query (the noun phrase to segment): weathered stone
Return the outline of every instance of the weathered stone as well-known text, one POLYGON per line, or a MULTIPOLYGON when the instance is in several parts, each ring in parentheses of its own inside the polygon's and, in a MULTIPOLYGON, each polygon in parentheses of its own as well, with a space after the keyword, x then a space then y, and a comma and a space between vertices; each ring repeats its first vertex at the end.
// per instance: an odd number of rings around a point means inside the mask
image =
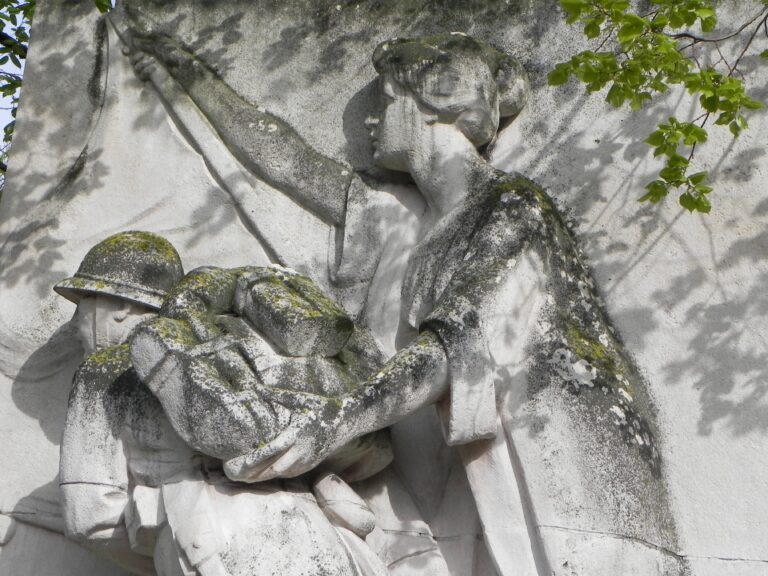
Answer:
POLYGON ((119 233, 109 237, 92 248, 86 255, 74 276, 58 283, 54 288, 59 294, 76 303, 86 294, 106 294, 158 309, 170 291, 183 276, 183 271, 180 257, 174 248, 166 239, 149 232, 133 231, 119 233))
POLYGON ((241 275, 238 279, 235 297, 235 312, 246 317, 276 346, 284 353, 293 356, 306 356, 310 355, 335 356, 344 346, 352 333, 353 325, 346 313, 327 296, 309 279, 284 268, 272 267, 241 275))
MULTIPOLYGON (((764 208, 759 194, 765 115, 750 115, 751 129, 736 141, 714 129, 695 161, 716 166, 717 187, 728 190, 706 219, 667 217, 669 207, 638 211, 633 201, 655 170, 635 148, 651 125, 687 103, 676 94, 636 117, 600 105, 601 95, 577 97, 572 88, 549 90, 545 76, 555 62, 567 60, 583 39, 550 2, 330 2, 233 2, 128 0, 106 20, 88 12, 91 3, 39 3, 1 221, 0 377, 4 470, 0 517, 14 517, 15 535, 0 546, 0 575, 95 576, 120 572, 66 541, 55 474, 69 382, 82 354, 68 304, 49 289, 72 271, 96 239, 136 227, 168 235, 191 266, 220 265, 188 277, 147 330, 149 357, 187 358, 209 384, 236 397, 215 414, 211 402, 178 393, 174 401, 189 430, 228 457, 226 472, 242 481, 288 474, 315 463, 365 477, 376 471, 360 454, 394 454, 396 467, 355 486, 380 523, 360 549, 360 537, 322 513, 305 488, 288 508, 224 478, 221 459, 205 456, 204 472, 217 482, 211 507, 238 541, 223 570, 297 571, 306 557, 290 553, 292 540, 345 544, 362 555, 373 550, 395 573, 524 574, 534 540, 533 574, 674 574, 686 562, 697 576, 751 576, 764 570, 767 466, 761 438, 766 418, 759 384, 765 377, 764 208), (239 266, 289 265, 311 280, 356 323, 339 354, 285 357, 286 345, 277 343, 230 308, 239 266), (271 418, 248 410, 243 392, 264 384, 282 408, 278 430, 299 434, 288 452, 242 440, 271 418), (378 83, 370 59, 375 47, 398 35, 415 82, 404 81, 395 61, 378 83), (483 155, 494 167, 532 177, 552 194, 526 180, 489 171, 466 181, 466 160, 489 135, 494 137, 483 155), (503 52, 518 55, 531 77, 532 98, 514 122, 495 135, 494 83, 500 116, 520 113, 525 75, 503 52), (329 455, 340 437, 392 422, 392 444, 367 435, 329 455), (376 111, 380 87, 392 101, 376 127, 373 155, 362 122, 376 111), (450 45, 473 44, 456 30, 491 46, 452 59, 450 45), (445 82, 443 95, 429 91, 450 67, 465 101, 445 82), (453 444, 470 428, 479 439, 457 448, 446 445, 440 420, 453 444), (284 518, 313 518, 329 541, 284 518), (218 289, 202 300, 191 285, 211 281, 218 289), (421 76, 416 69, 434 56, 444 64, 421 76), (299 398, 316 399, 318 411, 298 412, 299 398), (262 530, 253 517, 282 528, 262 530)), ((131 450, 154 438, 169 438, 171 399, 161 403, 145 389, 125 435, 131 450)), ((85 299, 78 313, 95 322, 126 315, 87 345, 119 339, 144 309, 85 299)), ((216 537, 198 539, 180 529, 178 541, 199 561, 216 537)), ((718 7, 722 28, 736 30, 746 7, 718 7)), ((178 555, 167 530, 159 540, 174 551, 157 564, 159 572, 178 570, 178 555)), ((173 490, 169 483, 162 500, 199 501, 207 490, 173 490)), ((90 493, 78 510, 93 515, 107 494, 90 493)), ((762 86, 763 68, 744 68, 748 85, 762 86)), ((192 508, 175 506, 175 527, 184 527, 192 508)), ((311 565, 338 574, 325 553, 311 565)), ((180 454, 197 440, 178 439, 171 453, 180 454)), ((158 464, 157 458, 138 458, 129 450, 129 462, 158 464)), ((82 419, 100 419, 97 401, 82 419)))

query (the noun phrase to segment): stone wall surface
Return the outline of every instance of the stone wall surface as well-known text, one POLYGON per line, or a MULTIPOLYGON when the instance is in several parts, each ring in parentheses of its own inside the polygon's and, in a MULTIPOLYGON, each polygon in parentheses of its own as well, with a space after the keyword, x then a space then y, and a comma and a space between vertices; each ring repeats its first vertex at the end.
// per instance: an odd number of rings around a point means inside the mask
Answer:
MULTIPOLYGON (((285 262, 325 283, 320 271, 327 262, 330 228, 264 184, 252 199, 237 200, 238 167, 212 135, 200 149, 207 125, 200 118, 174 118, 152 85, 137 80, 119 37, 130 23, 173 35, 195 50, 237 93, 290 123, 314 148, 375 180, 400 180, 374 167, 363 121, 374 105, 372 49, 390 37, 460 30, 506 49, 523 63, 530 74, 533 92, 527 109, 499 135, 490 155, 493 166, 530 177, 547 189, 571 220, 615 324, 647 380, 658 407, 662 451, 680 537, 680 550, 698 576, 755 576, 768 573, 768 437, 768 326, 768 208, 765 109, 750 114, 750 129, 734 141, 726 129, 712 128, 710 142, 697 153, 696 164, 712 169, 716 191, 710 216, 688 215, 670 200, 656 207, 635 202, 659 165, 642 142, 654 124, 672 114, 684 119, 695 114, 688 98, 673 92, 651 109, 632 114, 609 108, 600 94, 586 95, 581 87, 548 88, 545 76, 553 65, 585 46, 579 32, 566 25, 553 0, 389 2, 208 1, 164 2, 129 0, 109 24, 86 2, 39 1, 9 175, 0 206, 0 451, 4 464, 0 489, 0 576, 104 575, 121 573, 63 539, 57 480, 58 453, 71 379, 83 353, 68 325, 74 306, 52 293, 51 286, 74 271, 87 250, 99 240, 120 230, 148 230, 164 235, 179 249, 186 271, 200 265, 235 266, 270 262, 254 238, 253 225, 271 218, 285 262)), ((744 60, 745 81, 753 97, 768 102, 768 71, 754 56, 744 60)), ((722 29, 731 29, 753 3, 722 3, 722 29)))

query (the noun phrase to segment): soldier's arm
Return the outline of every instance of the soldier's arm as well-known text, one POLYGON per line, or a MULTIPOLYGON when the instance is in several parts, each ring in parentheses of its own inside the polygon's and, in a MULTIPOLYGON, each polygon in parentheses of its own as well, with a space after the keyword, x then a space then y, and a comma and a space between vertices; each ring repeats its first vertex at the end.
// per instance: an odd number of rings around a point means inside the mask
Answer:
POLYGON ((92 383, 81 368, 76 377, 70 400, 61 448, 60 483, 66 535, 89 549, 136 574, 154 575, 153 559, 132 551, 127 529, 124 522, 124 513, 129 502, 127 465, 121 441, 119 437, 121 406, 108 403, 109 388, 92 383))
MULTIPOLYGON (((158 58, 168 72, 184 89, 213 127, 221 139, 240 163, 256 176, 289 196, 329 224, 338 225, 343 224, 347 190, 353 177, 349 168, 325 156, 314 149, 286 122, 240 96, 211 69, 194 55, 167 37, 155 37, 148 39, 134 39, 135 47, 158 58)), ((133 58, 138 70, 150 65, 137 62, 141 57, 140 53, 133 58)))
POLYGON ((247 453, 275 436, 295 412, 308 410, 319 414, 338 405, 325 396, 326 392, 335 398, 355 380, 379 365, 378 349, 361 333, 354 330, 350 319, 308 279, 286 269, 270 268, 223 269, 208 267, 191 271, 172 291, 157 318, 143 324, 133 334, 130 345, 133 365, 142 381, 158 399, 176 432, 195 450, 223 460, 247 453))

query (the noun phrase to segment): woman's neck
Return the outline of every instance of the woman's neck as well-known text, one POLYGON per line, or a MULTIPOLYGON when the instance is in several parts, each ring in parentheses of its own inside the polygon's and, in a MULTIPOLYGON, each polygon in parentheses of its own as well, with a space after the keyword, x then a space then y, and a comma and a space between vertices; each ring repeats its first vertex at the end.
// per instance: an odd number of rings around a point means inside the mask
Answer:
POLYGON ((427 203, 431 219, 435 221, 440 219, 461 203, 468 193, 473 176, 484 162, 471 142, 454 126, 445 124, 435 124, 432 128, 430 142, 425 142, 423 150, 415 150, 409 156, 410 172, 427 203))

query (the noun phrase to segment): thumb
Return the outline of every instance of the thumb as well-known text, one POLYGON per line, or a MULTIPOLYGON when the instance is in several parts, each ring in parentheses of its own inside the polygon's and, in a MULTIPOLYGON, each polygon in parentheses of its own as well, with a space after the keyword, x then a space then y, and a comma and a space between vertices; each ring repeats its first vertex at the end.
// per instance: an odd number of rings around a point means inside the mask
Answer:
POLYGON ((247 454, 230 459, 224 463, 224 471, 227 477, 234 481, 253 482, 260 480, 259 476, 275 462, 296 443, 297 433, 296 429, 289 427, 266 445, 252 451, 247 454))

